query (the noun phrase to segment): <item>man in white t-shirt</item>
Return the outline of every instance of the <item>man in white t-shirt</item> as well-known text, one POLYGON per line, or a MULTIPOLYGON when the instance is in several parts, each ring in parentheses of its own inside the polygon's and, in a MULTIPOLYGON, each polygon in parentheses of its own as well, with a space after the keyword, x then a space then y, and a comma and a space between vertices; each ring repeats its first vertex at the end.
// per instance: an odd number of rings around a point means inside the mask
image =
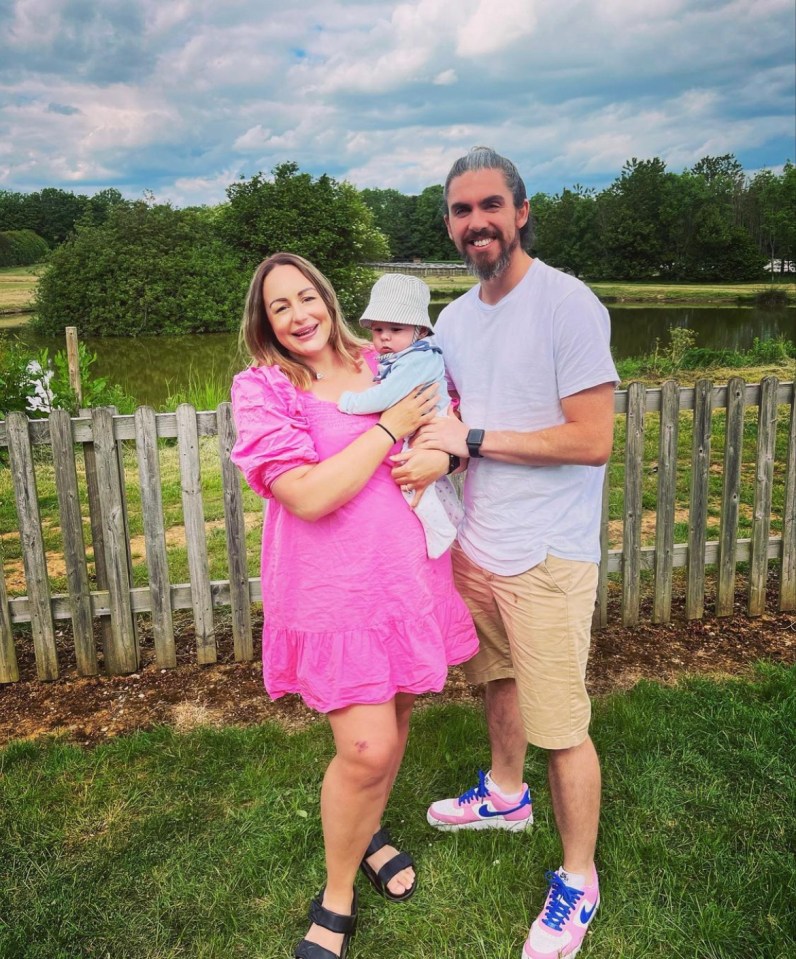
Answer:
POLYGON ((562 868, 547 874, 549 889, 544 908, 531 927, 524 949, 526 959, 573 956, 579 949, 600 898, 594 856, 598 828, 601 782, 599 762, 588 732, 591 710, 584 679, 596 591, 603 474, 613 441, 614 391, 618 379, 609 348, 610 331, 608 313, 583 283, 530 257, 522 245, 529 228, 529 206, 523 182, 514 164, 487 148, 476 148, 455 163, 445 185, 447 231, 480 284, 444 309, 434 329, 454 391, 459 394, 461 420, 440 417, 422 431, 414 451, 397 458, 396 480, 421 489, 441 471, 441 452, 467 459, 464 493, 465 516, 453 554, 457 585, 472 611, 480 638, 480 653, 464 667, 469 681, 486 684, 485 703, 492 758, 490 771, 463 795, 431 804, 428 823, 442 830, 497 828, 521 830, 532 822, 531 796, 522 776, 527 742, 548 751, 551 799, 563 849, 562 868))

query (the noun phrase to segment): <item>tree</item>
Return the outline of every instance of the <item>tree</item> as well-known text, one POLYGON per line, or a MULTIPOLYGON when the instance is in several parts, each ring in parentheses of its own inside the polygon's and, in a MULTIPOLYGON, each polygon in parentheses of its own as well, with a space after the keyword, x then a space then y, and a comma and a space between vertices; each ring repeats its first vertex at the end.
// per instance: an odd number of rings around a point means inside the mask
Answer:
POLYGON ((309 173, 300 173, 297 164, 290 162, 275 167, 270 180, 260 172, 249 180, 244 180, 227 187, 228 204, 223 207, 219 219, 219 229, 231 248, 240 252, 245 270, 252 271, 261 260, 278 251, 293 252, 305 257, 326 275, 335 288, 345 313, 356 317, 364 307, 375 276, 364 264, 386 259, 389 253, 387 241, 375 225, 373 215, 354 187, 345 182, 339 183, 325 174, 315 179, 309 173))
POLYGON ((49 247, 45 240, 32 231, 33 230, 11 230, 0 233, 0 267, 13 266, 26 266, 42 262, 49 252, 49 247))
POLYGON ((429 261, 443 261, 459 260, 459 255, 448 235, 444 220, 445 211, 444 190, 443 185, 433 185, 424 189, 416 199, 413 228, 414 244, 418 255, 421 259, 429 261))
POLYGON ((420 255, 414 233, 414 221, 416 202, 416 197, 404 194, 394 189, 365 189, 360 191, 360 197, 373 214, 375 225, 384 234, 388 241, 391 259, 398 261, 406 261, 420 255))
POLYGON ((661 227, 661 208, 665 200, 667 182, 671 175, 667 173, 665 162, 657 158, 642 161, 634 158, 625 164, 617 181, 599 195, 598 202, 598 217, 603 245, 601 256, 601 275, 626 279, 647 279, 659 275, 666 258, 666 246, 661 227))
POLYGON ((534 248, 547 263, 570 272, 576 276, 591 275, 594 271, 599 258, 600 243, 596 227, 597 209, 594 192, 576 184, 572 190, 564 189, 560 195, 553 198, 536 196, 531 200, 536 232, 534 248))
POLYGON ((247 282, 238 258, 195 212, 175 210, 170 205, 112 204, 106 222, 96 225, 81 221, 73 235, 52 254, 37 287, 34 326, 44 333, 60 333, 65 325, 75 325, 83 335, 128 335, 233 330, 239 323, 247 282))
POLYGON ((779 260, 780 270, 784 271, 788 262, 796 259, 796 167, 788 161, 779 177, 770 170, 762 170, 752 179, 749 189, 751 227, 759 248, 766 255, 773 275, 775 261, 779 260))

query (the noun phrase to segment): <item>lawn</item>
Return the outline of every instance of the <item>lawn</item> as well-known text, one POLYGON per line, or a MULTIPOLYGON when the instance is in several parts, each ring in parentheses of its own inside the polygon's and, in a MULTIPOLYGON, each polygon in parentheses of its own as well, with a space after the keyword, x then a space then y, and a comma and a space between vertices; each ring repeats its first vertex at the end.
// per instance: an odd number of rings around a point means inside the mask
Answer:
MULTIPOLYGON (((305 906, 324 879, 318 811, 320 781, 332 747, 325 722, 293 734, 271 724, 251 728, 201 729, 181 734, 167 728, 127 736, 89 750, 57 740, 13 743, 0 754, 0 951, 4 959, 218 959, 287 957, 305 929, 305 906)), ((597 701, 592 731, 604 765, 604 811, 598 856, 603 902, 582 954, 587 959, 788 959, 796 953, 792 892, 796 878, 794 855, 796 669, 761 665, 753 679, 686 679, 673 688, 647 682, 597 701)), ((425 825, 427 802, 471 785, 477 765, 487 763, 483 718, 480 709, 460 704, 430 705, 416 714, 407 757, 386 817, 418 862, 420 887, 410 904, 388 905, 361 882, 360 928, 352 943, 351 959, 518 959, 524 935, 545 894, 544 871, 560 862, 541 754, 531 754, 526 769, 535 804, 536 825, 525 834, 437 835, 425 825)))
MULTIPOLYGON (((711 284, 689 283, 662 283, 619 281, 585 281, 597 296, 608 302, 656 304, 677 304, 704 305, 729 304, 736 305, 740 302, 752 302, 755 296, 771 289, 771 282, 711 284)), ((423 277, 431 289, 433 300, 445 300, 459 295, 475 285, 476 279, 469 275, 423 277)), ((791 306, 796 302, 796 280, 783 281, 777 280, 774 285, 776 289, 784 291, 791 306)))
POLYGON ((32 302, 36 281, 42 269, 41 265, 25 267, 10 267, 0 268, 0 315, 4 313, 20 313, 32 308, 32 302))

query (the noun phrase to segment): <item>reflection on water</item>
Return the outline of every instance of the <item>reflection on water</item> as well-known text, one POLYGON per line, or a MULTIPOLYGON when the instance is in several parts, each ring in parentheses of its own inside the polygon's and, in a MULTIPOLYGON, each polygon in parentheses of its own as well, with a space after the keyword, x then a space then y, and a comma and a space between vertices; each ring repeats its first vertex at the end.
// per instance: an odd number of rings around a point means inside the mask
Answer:
MULTIPOLYGON (((94 372, 112 382, 117 382, 140 402, 159 408, 168 395, 187 385, 190 377, 230 380, 235 373, 246 365, 246 360, 238 355, 237 333, 125 338, 86 338, 85 343, 98 357, 94 372)), ((796 338, 796 308, 762 309, 752 307, 612 306, 612 350, 616 359, 647 354, 654 351, 657 339, 665 347, 670 327, 688 327, 696 332, 698 345, 709 348, 742 351, 750 348, 755 338, 765 340, 785 336, 790 339, 796 338)), ((52 352, 65 348, 63 338, 37 337, 23 327, 16 331, 25 341, 37 347, 47 346, 52 352)), ((435 319, 442 307, 432 303, 431 316, 435 319)))

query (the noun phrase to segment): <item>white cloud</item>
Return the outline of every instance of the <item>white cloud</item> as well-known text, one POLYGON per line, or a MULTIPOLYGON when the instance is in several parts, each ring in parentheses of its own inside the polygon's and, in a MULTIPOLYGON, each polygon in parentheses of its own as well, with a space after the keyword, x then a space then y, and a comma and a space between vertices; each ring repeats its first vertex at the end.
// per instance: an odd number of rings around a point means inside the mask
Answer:
POLYGON ((436 85, 448 86, 456 83, 458 79, 456 71, 453 69, 448 69, 440 73, 433 79, 433 83, 436 85))
POLYGON ((461 57, 472 58, 495 53, 526 38, 534 31, 537 21, 535 10, 536 4, 527 0, 479 0, 475 10, 457 31, 457 52, 461 57))
POLYGON ((217 201, 223 194, 222 178, 248 175, 291 159, 314 174, 327 172, 361 186, 396 187, 413 193, 443 179, 452 160, 477 143, 488 143, 517 160, 532 189, 554 192, 577 181, 601 186, 613 180, 628 157, 660 156, 676 171, 707 153, 733 153, 753 167, 778 165, 796 153, 793 141, 794 39, 792 0, 653 0, 642 6, 629 0, 461 0, 454 8, 445 0, 311 0, 288 9, 282 0, 261 0, 254 12, 250 0, 126 0, 95 0, 90 4, 50 0, 8 0, 9 13, 0 35, 0 181, 6 189, 36 189, 51 183, 85 191, 90 184, 114 184, 133 196, 148 188, 181 202, 217 201))

